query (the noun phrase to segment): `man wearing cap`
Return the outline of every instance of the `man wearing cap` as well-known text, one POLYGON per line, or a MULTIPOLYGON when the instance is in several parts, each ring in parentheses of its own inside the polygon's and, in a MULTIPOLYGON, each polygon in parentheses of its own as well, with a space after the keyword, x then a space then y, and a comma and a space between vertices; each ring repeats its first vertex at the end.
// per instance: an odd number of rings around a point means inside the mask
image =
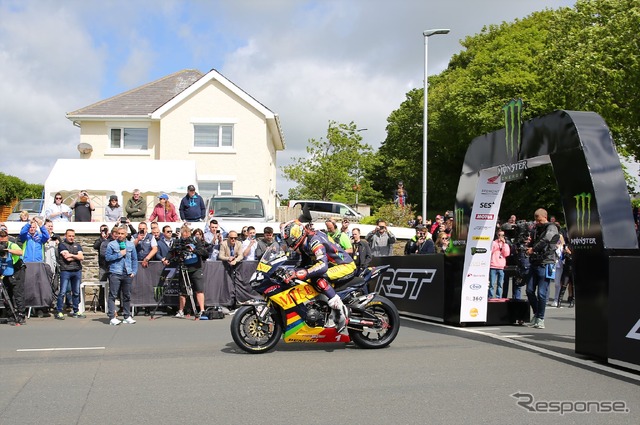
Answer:
POLYGON ((206 208, 202 197, 197 194, 194 185, 188 185, 188 192, 182 200, 180 204, 179 211, 180 217, 183 221, 192 222, 198 222, 204 220, 206 213, 206 208))
POLYGON ((26 324, 24 313, 25 309, 24 296, 24 277, 26 268, 21 257, 24 253, 17 244, 9 241, 9 237, 6 227, 2 226, 0 229, 0 277, 9 297, 11 300, 15 309, 17 324, 26 324))
POLYGON ((125 207, 126 214, 127 218, 131 221, 143 221, 146 216, 147 207, 146 202, 141 195, 140 190, 134 189, 132 196, 128 201, 125 207))
POLYGON ((415 227, 416 234, 406 243, 404 253, 406 255, 418 254, 433 253, 435 252, 435 247, 432 239, 432 235, 428 232, 424 225, 421 224, 415 227))
POLYGON ((166 193, 162 193, 158 198, 159 200, 158 204, 156 204, 149 218, 149 221, 168 222, 175 222, 179 221, 175 206, 169 201, 169 197, 166 193))

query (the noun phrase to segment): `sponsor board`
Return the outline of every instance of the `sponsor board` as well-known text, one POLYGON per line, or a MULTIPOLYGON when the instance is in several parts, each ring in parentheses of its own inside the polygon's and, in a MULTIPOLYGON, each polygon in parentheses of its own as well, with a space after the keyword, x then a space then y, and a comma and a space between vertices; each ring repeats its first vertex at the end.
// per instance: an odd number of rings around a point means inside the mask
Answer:
POLYGON ((505 184, 499 181, 494 169, 487 169, 480 172, 476 194, 470 216, 469 229, 467 236, 467 244, 469 248, 466 252, 463 269, 463 283, 461 297, 460 322, 481 322, 486 321, 486 295, 488 291, 488 280, 491 251, 491 247, 505 184))

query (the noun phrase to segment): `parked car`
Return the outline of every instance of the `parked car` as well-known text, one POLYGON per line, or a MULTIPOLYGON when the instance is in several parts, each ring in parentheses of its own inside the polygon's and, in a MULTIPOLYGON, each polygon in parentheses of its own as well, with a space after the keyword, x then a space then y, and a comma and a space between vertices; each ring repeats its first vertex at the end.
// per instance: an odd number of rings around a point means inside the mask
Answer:
POLYGON ((335 217, 339 217, 353 221, 359 221, 364 217, 352 208, 343 203, 327 201, 305 200, 290 200, 288 206, 292 208, 299 205, 301 209, 304 208, 305 203, 307 205, 313 219, 314 220, 335 217))
POLYGON ((44 199, 23 199, 15 206, 12 212, 8 215, 7 221, 20 221, 20 213, 25 209, 29 214, 29 219, 33 219, 32 218, 42 214, 44 199))
POLYGON ((258 222, 266 222, 274 219, 266 216, 263 200, 259 196, 225 195, 214 196, 209 199, 207 206, 207 222, 212 219, 221 220, 225 222, 243 221, 258 222))

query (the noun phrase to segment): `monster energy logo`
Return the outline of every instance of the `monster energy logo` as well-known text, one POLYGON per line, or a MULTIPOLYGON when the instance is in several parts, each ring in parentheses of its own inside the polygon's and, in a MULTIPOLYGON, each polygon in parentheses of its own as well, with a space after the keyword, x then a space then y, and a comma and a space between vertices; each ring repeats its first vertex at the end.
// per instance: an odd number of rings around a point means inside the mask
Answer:
POLYGON ((462 208, 455 208, 454 215, 455 213, 454 222, 454 223, 456 227, 456 237, 458 237, 459 239, 461 232, 462 234, 464 215, 464 209, 462 208))
POLYGON ((505 127, 505 135, 506 151, 507 157, 511 159, 515 162, 517 159, 521 143, 521 125, 522 121, 521 116, 523 107, 523 103, 522 99, 513 99, 503 106, 505 127))
POLYGON ((164 294, 164 286, 154 286, 154 298, 156 301, 161 300, 164 294))
POLYGON ((591 215, 591 205, 592 193, 581 193, 574 196, 574 198, 576 201, 576 219, 578 230, 582 236, 586 232, 584 231, 590 229, 591 215))

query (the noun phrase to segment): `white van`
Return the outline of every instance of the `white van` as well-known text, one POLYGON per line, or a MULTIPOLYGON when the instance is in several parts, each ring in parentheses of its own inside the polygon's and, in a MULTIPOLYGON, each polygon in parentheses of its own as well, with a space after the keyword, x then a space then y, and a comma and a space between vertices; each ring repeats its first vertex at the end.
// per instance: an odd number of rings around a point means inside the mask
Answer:
POLYGON ((302 210, 305 204, 307 205, 313 219, 316 220, 325 218, 338 217, 352 221, 357 221, 362 220, 363 216, 347 205, 342 203, 327 201, 305 200, 289 200, 289 207, 292 208, 299 205, 302 210))

